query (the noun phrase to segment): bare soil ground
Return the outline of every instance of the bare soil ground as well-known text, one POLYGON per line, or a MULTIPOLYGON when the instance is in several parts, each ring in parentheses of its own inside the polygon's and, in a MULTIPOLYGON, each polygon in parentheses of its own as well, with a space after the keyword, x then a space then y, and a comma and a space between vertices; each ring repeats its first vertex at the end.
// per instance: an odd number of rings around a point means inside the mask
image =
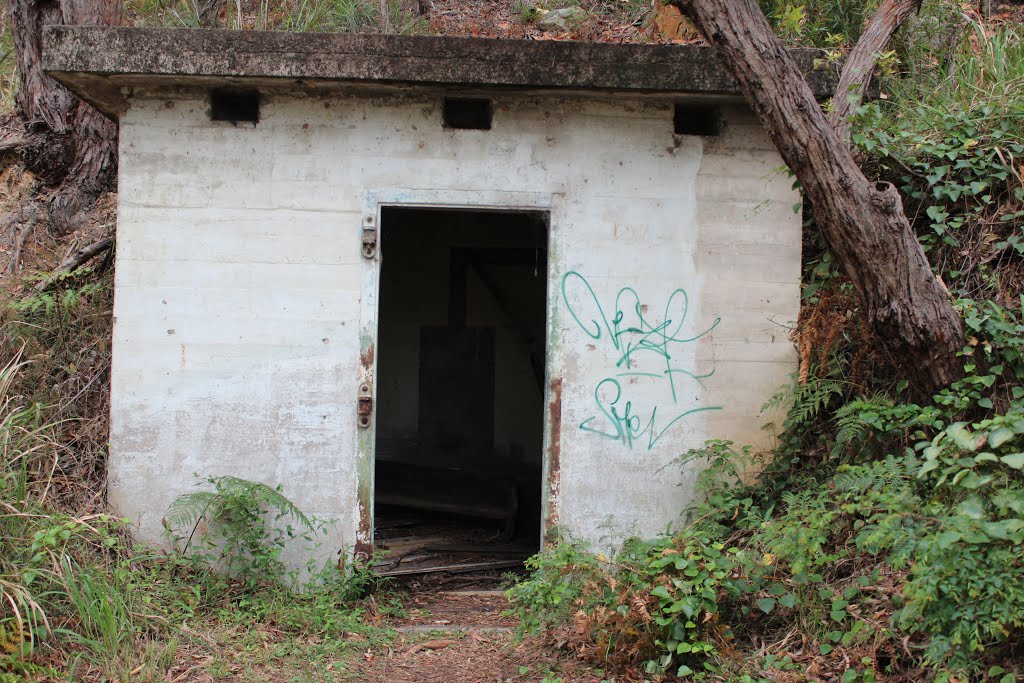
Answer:
POLYGON ((342 642, 329 642, 314 633, 300 636, 270 618, 247 624, 211 617, 181 628, 180 641, 167 652, 167 642, 153 644, 155 649, 164 650, 162 666, 156 659, 123 679, 170 683, 284 683, 317 681, 339 683, 596 683, 616 681, 602 670, 592 668, 576 658, 534 641, 517 642, 514 635, 515 619, 503 614, 509 606, 502 592, 489 590, 441 591, 428 588, 405 597, 406 610, 393 617, 371 611, 363 617, 381 630, 370 634, 346 633, 342 642))
POLYGON ((366 650, 349 672, 350 680, 368 683, 402 682, 417 683, 493 683, 524 682, 598 683, 606 678, 605 672, 593 669, 572 657, 551 650, 531 641, 516 643, 512 631, 516 620, 502 614, 509 606, 501 592, 464 591, 434 591, 412 595, 407 602, 408 617, 391 620, 390 625, 403 631, 398 640, 379 650, 366 650))
POLYGON ((651 42, 654 37, 644 31, 652 4, 621 2, 617 8, 609 3, 583 1, 578 4, 589 11, 588 18, 567 32, 545 32, 538 29, 535 23, 525 18, 522 10, 523 4, 508 0, 433 0, 426 15, 432 33, 439 35, 455 35, 500 38, 512 38, 542 40, 579 40, 601 42, 651 42))

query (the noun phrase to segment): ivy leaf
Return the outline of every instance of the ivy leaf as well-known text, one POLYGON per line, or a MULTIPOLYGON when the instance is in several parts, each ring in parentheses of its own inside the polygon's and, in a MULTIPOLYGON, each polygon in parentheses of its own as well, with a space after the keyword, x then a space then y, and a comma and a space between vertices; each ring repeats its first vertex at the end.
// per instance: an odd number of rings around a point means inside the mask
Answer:
POLYGON ((972 470, 968 470, 965 476, 957 478, 960 480, 953 483, 958 483, 961 488, 971 489, 971 490, 980 488, 991 481, 992 477, 990 476, 981 476, 972 470))
POLYGON ((935 223, 943 223, 950 216, 941 205, 933 205, 926 208, 926 213, 935 223))
POLYGON ((1004 456, 1001 459, 1003 463, 1012 468, 1018 470, 1024 469, 1024 453, 1016 453, 1004 456))
POLYGON ((966 528, 963 533, 963 540, 968 543, 973 544, 981 544, 988 543, 991 539, 985 531, 979 528, 966 528))
POLYGON ((985 532, 991 537, 1000 540, 1010 540, 1014 538, 1016 534, 1024 528, 1024 520, 1016 519, 1009 519, 996 522, 988 522, 983 525, 985 532))
POLYGON ((984 442, 984 437, 973 434, 966 428, 964 422, 958 422, 949 426, 946 431, 949 436, 960 449, 966 451, 976 451, 984 442))
POLYGON ((649 591, 652 596, 664 599, 670 599, 671 596, 665 586, 660 585, 649 591))
POLYGON ((980 496, 976 495, 972 495, 958 505, 958 510, 960 514, 969 518, 977 520, 985 517, 984 503, 980 496))
POLYGON ((764 613, 768 614, 772 612, 775 606, 776 602, 773 598, 763 598, 758 600, 756 604, 764 613))
POLYGON ((1019 514, 1024 515, 1024 491, 1018 490, 1013 490, 1009 491, 1005 490, 999 492, 994 498, 995 505, 1007 508, 1019 514))

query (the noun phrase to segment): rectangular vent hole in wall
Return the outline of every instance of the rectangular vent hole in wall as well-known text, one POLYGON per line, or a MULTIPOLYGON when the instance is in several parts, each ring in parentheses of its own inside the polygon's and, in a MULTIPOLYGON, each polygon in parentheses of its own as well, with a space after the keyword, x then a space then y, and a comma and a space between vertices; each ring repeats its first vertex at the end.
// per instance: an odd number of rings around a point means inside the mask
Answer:
POLYGON ((484 98, 467 98, 445 97, 443 103, 443 124, 445 128, 460 129, 467 129, 490 130, 492 119, 492 108, 490 99, 484 98))
POLYGON ((210 115, 212 121, 227 121, 236 124, 240 122, 248 122, 255 125, 259 118, 260 96, 258 91, 213 90, 210 95, 210 115))
POLYGON ((676 104, 674 108, 674 133, 678 135, 714 136, 720 135, 722 128, 722 119, 718 107, 706 105, 676 104))

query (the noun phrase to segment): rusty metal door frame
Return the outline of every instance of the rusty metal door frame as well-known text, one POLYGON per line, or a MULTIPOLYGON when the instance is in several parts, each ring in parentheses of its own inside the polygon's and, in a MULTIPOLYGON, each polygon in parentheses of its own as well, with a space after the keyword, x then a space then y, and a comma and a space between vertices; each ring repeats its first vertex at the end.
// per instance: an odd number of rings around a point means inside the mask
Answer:
MULTIPOLYGON (((374 487, 376 412, 373 400, 377 392, 376 382, 380 268, 386 245, 383 239, 381 219, 383 207, 543 213, 548 216, 548 256, 546 329, 551 330, 555 298, 553 270, 553 227, 555 220, 556 195, 542 193, 445 190, 417 190, 398 188, 377 188, 363 191, 360 198, 362 210, 359 227, 362 243, 362 268, 359 334, 360 350, 357 405, 357 454, 356 458, 357 514, 354 550, 356 557, 368 557, 372 553, 374 533, 374 487)), ((546 334, 545 365, 547 380, 544 393, 544 405, 548 406, 548 417, 543 421, 541 544, 550 527, 557 522, 557 509, 561 382, 555 378, 552 366, 554 334, 546 334)))

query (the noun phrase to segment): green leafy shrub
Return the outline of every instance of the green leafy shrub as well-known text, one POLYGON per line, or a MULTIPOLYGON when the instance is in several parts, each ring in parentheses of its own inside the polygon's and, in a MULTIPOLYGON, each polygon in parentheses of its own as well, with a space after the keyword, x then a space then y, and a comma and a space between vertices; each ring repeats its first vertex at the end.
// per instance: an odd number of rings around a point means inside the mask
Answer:
POLYGON ((819 47, 853 45, 859 37, 864 24, 878 4, 872 0, 761 0, 760 5, 778 35, 788 43, 819 47))
POLYGON ((649 542, 630 540, 612 561, 584 552, 579 546, 567 543, 557 545, 528 560, 532 576, 508 592, 525 634, 561 628, 560 637, 604 666, 619 667, 642 664, 647 673, 686 676, 713 669, 718 643, 728 636, 717 617, 719 596, 726 590, 732 561, 724 546, 702 534, 685 532, 649 542))
POLYGON ((567 622, 577 608, 587 586, 599 580, 604 575, 598 557, 586 551, 585 547, 569 542, 559 542, 528 559, 524 565, 531 573, 529 580, 515 584, 508 592, 509 599, 516 606, 521 628, 525 634, 537 635, 546 630, 567 622))
POLYGON ((973 671, 978 652, 1014 642, 1024 624, 1024 429, 1024 413, 1019 411, 983 420, 973 425, 956 421, 917 447, 923 458, 918 476, 934 488, 933 502, 938 524, 932 533, 921 539, 916 553, 916 562, 905 590, 907 604, 896 619, 905 629, 931 637, 924 660, 931 664, 945 664, 956 670, 973 671))

